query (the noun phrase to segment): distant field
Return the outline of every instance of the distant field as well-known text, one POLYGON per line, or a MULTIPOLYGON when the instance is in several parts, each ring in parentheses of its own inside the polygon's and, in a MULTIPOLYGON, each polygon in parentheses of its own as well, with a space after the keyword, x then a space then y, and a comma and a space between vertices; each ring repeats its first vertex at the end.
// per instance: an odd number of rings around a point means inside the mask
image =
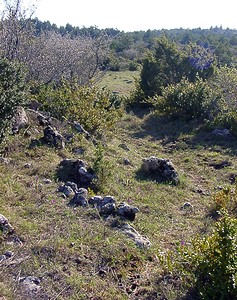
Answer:
POLYGON ((140 71, 116 71, 118 72, 112 71, 108 71, 98 83, 99 86, 108 88, 109 90, 113 92, 117 92, 119 94, 126 96, 134 89, 135 85, 135 78, 138 78, 140 71))

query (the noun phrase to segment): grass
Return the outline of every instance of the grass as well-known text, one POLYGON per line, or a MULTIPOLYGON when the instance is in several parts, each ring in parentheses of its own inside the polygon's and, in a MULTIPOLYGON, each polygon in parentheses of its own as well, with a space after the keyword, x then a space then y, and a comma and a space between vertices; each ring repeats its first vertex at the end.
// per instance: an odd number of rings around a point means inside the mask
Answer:
POLYGON ((118 72, 113 71, 109 71, 105 73, 105 74, 98 83, 98 86, 103 87, 105 87, 110 90, 110 91, 122 96, 128 96, 131 91, 134 90, 135 86, 135 81, 138 77, 140 72, 138 71, 116 71, 118 72))
POLYGON ((6 216, 15 228, 15 234, 11 236, 0 235, 0 256, 8 250, 14 253, 13 257, 0 263, 0 296, 8 299, 151 299, 182 299, 187 292, 181 279, 172 280, 163 276, 163 267, 159 258, 161 254, 173 249, 182 242, 189 243, 198 235, 209 232, 215 220, 211 218, 209 213, 214 201, 214 195, 221 187, 230 186, 230 176, 236 173, 237 140, 231 137, 217 137, 197 123, 192 122, 188 123, 166 120, 151 112, 136 113, 131 111, 125 114, 110 137, 103 141, 103 159, 100 166, 107 175, 101 183, 99 194, 114 196, 118 202, 128 202, 140 209, 134 222, 130 222, 141 234, 149 238, 152 244, 147 250, 137 248, 132 241, 111 225, 111 220, 106 220, 100 217, 95 209, 78 207, 74 209, 68 206, 69 199, 61 198, 57 190, 60 183, 56 175, 59 162, 64 158, 84 159, 91 167, 96 159, 96 148, 91 141, 79 136, 63 150, 56 150, 45 145, 30 147, 32 139, 39 139, 42 135, 42 129, 32 123, 30 129, 32 133, 30 137, 24 136, 24 130, 18 135, 10 137, 5 148, 1 148, 2 155, 10 159, 10 164, 0 163, 0 213, 6 216), (181 183, 175 186, 146 178, 140 171, 142 159, 152 155, 171 160, 180 175, 181 183), (29 296, 18 279, 29 274, 41 279, 39 294, 29 296), (190 202, 194 210, 181 210, 184 202, 190 202), (86 150, 83 154, 75 154, 71 149, 80 147, 86 150), (51 179, 50 183, 45 184, 45 179, 51 179), (124 164, 124 159, 128 160, 130 164, 124 164), (221 164, 227 160, 229 164, 221 164))

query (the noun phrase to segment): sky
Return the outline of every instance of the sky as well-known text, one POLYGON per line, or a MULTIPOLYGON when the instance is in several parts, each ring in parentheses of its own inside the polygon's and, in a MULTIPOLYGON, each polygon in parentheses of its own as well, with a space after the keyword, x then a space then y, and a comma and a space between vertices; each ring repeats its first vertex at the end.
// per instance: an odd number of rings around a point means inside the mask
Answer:
POLYGON ((84 27, 96 26, 101 29, 108 28, 114 28, 125 31, 135 31, 152 29, 195 28, 201 27, 203 29, 217 26, 225 28, 237 29, 237 0, 198 0, 194 1, 188 0, 119 0, 115 1, 111 0, 37 0, 37 9, 34 15, 42 21, 49 21, 59 26, 64 26, 68 23, 74 26, 84 27))

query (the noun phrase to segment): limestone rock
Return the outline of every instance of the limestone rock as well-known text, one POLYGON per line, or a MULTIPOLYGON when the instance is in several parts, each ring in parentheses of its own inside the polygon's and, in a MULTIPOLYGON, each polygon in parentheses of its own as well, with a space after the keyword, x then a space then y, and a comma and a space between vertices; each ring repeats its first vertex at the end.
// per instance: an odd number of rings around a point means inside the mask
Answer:
POLYGON ((136 207, 131 206, 126 203, 122 202, 124 203, 120 203, 117 208, 116 212, 118 215, 123 217, 131 221, 134 221, 136 213, 140 212, 138 211, 140 210, 136 207))
POLYGON ((179 176, 172 163, 168 159, 158 158, 154 156, 151 156, 151 157, 143 159, 142 170, 146 173, 152 173, 161 176, 162 180, 167 181, 169 181, 175 184, 179 183, 179 176))
POLYGON ((88 199, 88 193, 87 189, 83 188, 80 188, 75 194, 73 198, 71 200, 69 204, 69 205, 76 206, 84 206, 82 207, 88 206, 88 202, 87 197, 88 199))
POLYGON ((29 121, 26 113, 24 108, 20 106, 18 108, 17 106, 16 112, 13 118, 13 122, 12 131, 14 134, 19 132, 20 129, 25 127, 27 126, 29 121))
POLYGON ((58 170, 58 174, 59 178, 63 181, 72 181, 74 182, 80 187, 88 188, 92 183, 93 179, 97 178, 92 169, 87 167, 86 163, 82 160, 68 159, 63 159, 65 160, 61 161, 58 170))
POLYGON ((135 228, 128 224, 124 224, 120 229, 121 231, 134 241, 136 245, 140 248, 146 249, 150 247, 151 245, 151 243, 148 238, 141 235, 135 228))
POLYGON ((65 146, 64 138, 63 137, 57 130, 50 126, 47 126, 44 130, 44 135, 43 139, 46 143, 59 149, 63 149, 65 146))
POLYGON ((14 231, 14 227, 10 224, 8 220, 4 215, 0 214, 0 230, 2 230, 4 234, 5 233, 13 233, 14 231))

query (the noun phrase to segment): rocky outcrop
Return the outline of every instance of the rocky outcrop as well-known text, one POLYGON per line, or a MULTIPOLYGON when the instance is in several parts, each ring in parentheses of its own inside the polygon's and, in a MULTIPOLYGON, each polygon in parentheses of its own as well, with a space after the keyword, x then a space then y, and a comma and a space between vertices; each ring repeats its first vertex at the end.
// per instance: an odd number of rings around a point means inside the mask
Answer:
POLYGON ((154 156, 151 156, 151 157, 143 159, 143 163, 141 168, 144 173, 151 174, 156 174, 164 181, 173 182, 171 183, 178 184, 179 182, 179 176, 173 164, 168 159, 158 158, 154 156))
POLYGON ((44 134, 43 138, 44 142, 51 146, 52 146, 58 149, 63 149, 65 146, 64 138, 63 137, 57 130, 50 126, 47 126, 44 130, 44 134))
POLYGON ((8 220, 4 215, 0 214, 0 229, 4 234, 13 233, 14 231, 14 227, 10 224, 8 220))
POLYGON ((20 106, 18 107, 17 108, 15 114, 13 118, 12 130, 13 134, 14 134, 18 133, 20 129, 26 127, 28 125, 29 121, 29 120, 26 113, 24 108, 20 106))
POLYGON ((59 179, 65 182, 70 181, 76 183, 79 188, 84 187, 82 188, 87 188, 91 186, 92 182, 96 177, 96 176, 93 171, 92 168, 87 167, 87 164, 82 160, 69 159, 65 159, 59 163, 58 174, 59 179))
POLYGON ((144 248, 145 249, 150 247, 151 245, 151 244, 150 240, 146 237, 143 236, 136 230, 130 225, 125 223, 125 224, 121 226, 120 230, 126 235, 134 241, 136 245, 140 248, 144 248))

